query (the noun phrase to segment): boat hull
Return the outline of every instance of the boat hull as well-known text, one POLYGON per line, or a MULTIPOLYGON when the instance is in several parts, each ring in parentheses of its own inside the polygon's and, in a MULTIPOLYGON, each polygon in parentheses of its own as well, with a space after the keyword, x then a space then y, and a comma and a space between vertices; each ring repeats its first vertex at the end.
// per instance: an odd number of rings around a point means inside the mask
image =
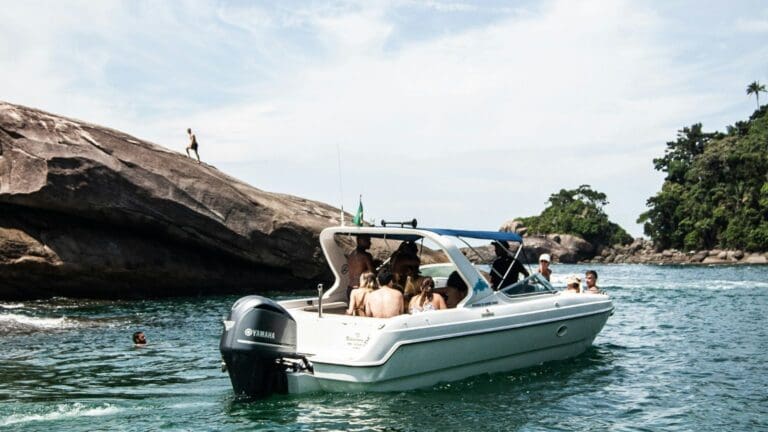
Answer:
POLYGON ((410 341, 399 345, 384 363, 372 365, 357 365, 329 363, 314 361, 314 373, 288 373, 288 393, 302 393, 321 390, 332 392, 375 391, 400 391, 433 386, 440 383, 454 381, 481 374, 503 372, 533 366, 546 362, 574 357, 584 352, 591 344, 611 314, 612 309, 596 313, 523 325, 515 325, 469 334, 449 334, 444 337, 410 341))

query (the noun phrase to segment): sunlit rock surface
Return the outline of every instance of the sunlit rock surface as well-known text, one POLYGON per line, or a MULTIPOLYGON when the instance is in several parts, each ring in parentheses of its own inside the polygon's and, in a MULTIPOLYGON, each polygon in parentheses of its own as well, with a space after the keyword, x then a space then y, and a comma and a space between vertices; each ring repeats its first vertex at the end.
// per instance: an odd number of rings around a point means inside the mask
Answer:
POLYGON ((100 297, 139 297, 155 295, 194 295, 204 293, 250 292, 290 288, 309 288, 320 279, 331 279, 316 238, 323 227, 339 224, 339 211, 328 205, 288 195, 265 192, 226 175, 211 166, 118 131, 11 104, 0 102, 0 298, 24 298, 54 295, 100 297))

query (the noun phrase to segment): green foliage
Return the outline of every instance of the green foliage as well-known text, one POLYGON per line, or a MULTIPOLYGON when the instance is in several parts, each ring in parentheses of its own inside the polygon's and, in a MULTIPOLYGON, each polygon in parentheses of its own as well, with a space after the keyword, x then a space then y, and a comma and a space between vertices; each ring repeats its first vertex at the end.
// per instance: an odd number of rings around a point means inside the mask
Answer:
POLYGON ((727 134, 702 132, 700 123, 679 131, 676 142, 668 142, 664 157, 654 160, 655 169, 667 173, 661 191, 647 201, 648 210, 637 221, 643 223, 645 232, 659 248, 697 249, 734 248, 753 250, 768 250, 768 106, 755 112, 747 122, 739 122, 727 128, 727 134))
POLYGON ((550 196, 547 207, 540 215, 520 219, 530 232, 544 234, 554 233, 578 235, 596 246, 605 245, 626 244, 632 241, 631 236, 622 228, 609 220, 603 209, 608 202, 605 194, 591 189, 589 185, 581 185, 576 189, 568 190, 562 189, 557 193, 550 196))

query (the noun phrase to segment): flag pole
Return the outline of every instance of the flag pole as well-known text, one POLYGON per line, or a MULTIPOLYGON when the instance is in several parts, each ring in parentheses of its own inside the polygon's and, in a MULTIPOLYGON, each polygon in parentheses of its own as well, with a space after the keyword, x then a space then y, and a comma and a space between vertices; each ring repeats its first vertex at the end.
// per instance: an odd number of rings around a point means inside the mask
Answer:
POLYGON ((343 204, 344 200, 343 199, 343 190, 342 171, 341 156, 340 147, 337 142, 337 148, 338 170, 339 181, 340 201, 341 205, 340 206, 340 225, 343 226, 345 225, 344 211, 343 204))

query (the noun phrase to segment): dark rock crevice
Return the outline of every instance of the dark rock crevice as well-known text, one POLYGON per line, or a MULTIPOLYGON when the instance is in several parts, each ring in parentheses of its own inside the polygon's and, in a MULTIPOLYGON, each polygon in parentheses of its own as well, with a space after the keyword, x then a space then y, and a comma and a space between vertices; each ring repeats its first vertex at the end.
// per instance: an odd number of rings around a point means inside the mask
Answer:
POLYGON ((25 136, 13 130, 5 129, 7 128, 0 127, 0 131, 1 131, 6 134, 11 138, 15 140, 22 139, 26 138, 25 137, 25 136))

